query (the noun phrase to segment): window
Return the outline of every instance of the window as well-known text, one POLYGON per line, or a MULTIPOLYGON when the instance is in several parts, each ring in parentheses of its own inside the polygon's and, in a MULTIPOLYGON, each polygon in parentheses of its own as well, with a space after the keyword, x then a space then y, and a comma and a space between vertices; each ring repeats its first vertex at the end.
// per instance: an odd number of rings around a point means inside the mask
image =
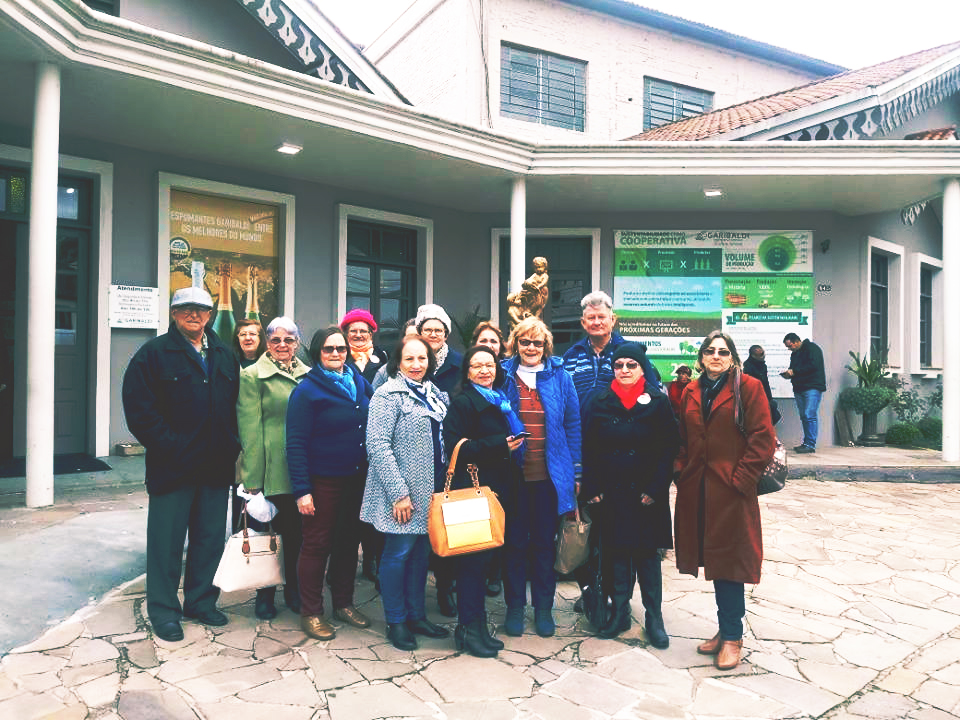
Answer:
POLYGON ((584 132, 585 103, 585 79, 586 63, 538 51, 502 45, 501 50, 501 115, 530 122, 584 132))
POLYGON ((871 358, 882 355, 885 360, 889 345, 889 276, 888 259, 886 255, 874 252, 871 256, 870 307, 870 352, 871 358))
POLYGON ((920 337, 920 367, 932 367, 933 329, 933 269, 926 267, 921 267, 920 276, 920 295, 919 299, 920 305, 919 329, 920 337))
POLYGON ((710 111, 713 105, 713 93, 690 87, 675 84, 651 78, 644 78, 644 106, 643 129, 648 130, 675 121, 691 117, 710 111))
POLYGON ((119 4, 118 0, 83 0, 84 4, 93 9, 110 15, 117 16, 119 15, 119 4))
POLYGON ((416 311, 417 230, 410 228, 389 226, 349 220, 347 234, 346 295, 346 309, 362 308, 371 312, 379 326, 377 345, 391 347, 400 336, 400 330, 405 322, 416 311))

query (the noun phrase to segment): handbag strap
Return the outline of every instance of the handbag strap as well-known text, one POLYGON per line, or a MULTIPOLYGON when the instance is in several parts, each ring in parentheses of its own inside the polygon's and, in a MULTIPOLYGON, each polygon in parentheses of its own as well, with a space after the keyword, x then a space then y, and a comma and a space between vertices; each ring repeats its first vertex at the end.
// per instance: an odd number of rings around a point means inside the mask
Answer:
MULTIPOLYGON (((247 501, 245 501, 241 512, 242 522, 242 533, 243 535, 242 552, 245 556, 249 555, 251 550, 249 540, 248 523, 247 506, 246 508, 247 501)), ((270 552, 276 552, 277 548, 276 536, 272 527, 272 522, 267 522, 267 528, 270 533, 270 552)))
MULTIPOLYGON (((444 490, 444 494, 449 494, 453 477, 455 473, 457 460, 460 449, 463 444, 468 441, 468 438, 463 438, 457 442, 452 452, 450 461, 447 469, 444 490)), ((471 479, 475 489, 480 492, 477 466, 473 463, 467 464, 467 471, 471 479)))
POLYGON ((734 367, 733 378, 734 412, 735 424, 744 436, 747 434, 743 423, 743 407, 741 395, 741 373, 734 367))

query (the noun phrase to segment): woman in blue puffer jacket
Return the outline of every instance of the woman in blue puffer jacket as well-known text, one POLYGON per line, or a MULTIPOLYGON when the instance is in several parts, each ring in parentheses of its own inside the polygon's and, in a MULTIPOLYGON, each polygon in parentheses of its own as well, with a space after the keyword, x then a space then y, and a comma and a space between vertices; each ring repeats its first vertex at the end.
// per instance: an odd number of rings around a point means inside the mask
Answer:
POLYGON ((522 447, 523 479, 506 500, 505 577, 504 589, 507 608, 505 628, 508 635, 519 636, 524 632, 528 549, 532 549, 531 594, 537 635, 548 637, 555 633, 552 611, 556 589, 555 560, 555 537, 559 516, 573 510, 581 471, 581 434, 578 396, 572 380, 563 368, 562 359, 552 356, 553 334, 539 318, 531 317, 517 323, 507 343, 512 356, 504 364, 507 379, 504 390, 530 435, 522 447))

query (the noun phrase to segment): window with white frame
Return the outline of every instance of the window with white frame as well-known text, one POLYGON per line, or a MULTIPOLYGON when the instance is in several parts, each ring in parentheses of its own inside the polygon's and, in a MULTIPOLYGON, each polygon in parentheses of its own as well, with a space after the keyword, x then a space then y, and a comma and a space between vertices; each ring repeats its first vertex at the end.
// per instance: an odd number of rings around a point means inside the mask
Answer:
POLYGON ((865 258, 866 271, 864 279, 864 303, 867 314, 867 321, 862 344, 869 356, 883 359, 892 371, 901 371, 904 366, 904 281, 903 246, 870 237, 865 258))
POLYGON ((910 269, 911 281, 909 316, 911 320, 908 327, 911 365, 911 371, 919 373, 926 373, 943 367, 942 350, 942 312, 938 313, 935 309, 942 301, 942 260, 919 253, 912 253, 910 259, 910 269))
POLYGON ((501 115, 525 121, 583 132, 585 117, 585 95, 586 63, 545 52, 502 44, 501 49, 501 96, 500 109, 501 115))
POLYGON ((676 84, 661 80, 647 77, 644 81, 644 96, 643 129, 647 130, 676 121, 702 114, 711 110, 713 106, 713 93, 695 88, 676 84))
POLYGON ((919 328, 920 340, 919 344, 920 360, 921 367, 930 367, 932 363, 933 325, 933 269, 929 267, 921 267, 920 273, 919 306, 920 304, 919 328))

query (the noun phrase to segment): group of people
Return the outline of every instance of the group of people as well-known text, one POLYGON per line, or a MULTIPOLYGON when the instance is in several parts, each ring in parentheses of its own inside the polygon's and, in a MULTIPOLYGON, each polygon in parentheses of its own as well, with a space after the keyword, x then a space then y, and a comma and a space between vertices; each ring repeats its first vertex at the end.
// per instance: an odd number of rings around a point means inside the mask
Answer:
MULTIPOLYGON (((367 310, 353 309, 338 324, 314 333, 304 362, 299 328, 288 317, 275 318, 263 332, 255 322, 239 323, 232 351, 206 328, 214 304, 202 288, 178 289, 171 303, 172 328, 137 351, 124 376, 123 397, 128 426, 146 448, 146 480, 149 494, 147 610, 157 638, 182 640, 182 616, 213 626, 226 624, 212 580, 222 550, 228 486, 236 480, 250 493, 264 493, 277 509, 272 528, 282 537, 285 561, 284 600, 310 638, 333 639, 337 622, 367 628, 371 621, 352 603, 359 547, 378 581, 389 642, 403 651, 417 648, 416 636, 447 637, 449 629, 426 618, 427 573, 434 568, 440 614, 457 617, 454 646, 478 657, 494 657, 505 644, 491 634, 484 599, 501 584, 506 606, 504 633, 515 638, 526 631, 528 591, 534 632, 543 637, 554 635, 555 539, 560 518, 580 505, 591 507, 595 543, 611 608, 597 633, 610 639, 630 628, 634 577, 639 582, 648 639, 658 649, 670 644, 662 613, 661 549, 675 546, 678 570, 714 581, 719 631, 698 650, 715 656, 718 668, 736 667, 740 657, 745 583, 759 582, 762 548, 756 481, 774 453, 775 437, 763 384, 744 373, 732 339, 719 331, 709 334, 698 351, 696 380, 688 380, 674 405, 642 346, 618 335, 610 296, 593 291, 582 300, 584 338, 557 358, 550 329, 536 316, 520 320, 506 338, 492 321, 479 324, 463 356, 448 345, 451 319, 440 305, 422 305, 390 354, 372 344, 378 324, 367 310), (505 543, 501 549, 448 558, 431 557, 426 518, 433 493, 441 491, 453 453, 459 455, 452 487, 468 487, 467 463, 477 466, 481 483, 495 490, 506 513, 505 543), (184 538, 190 532, 182 607, 177 595, 184 538), (677 481, 676 521, 671 525, 669 485, 677 481), (329 616, 324 609, 324 580, 330 585, 333 608, 329 616)), ((275 587, 258 589, 254 612, 261 619, 276 617, 275 587)))

